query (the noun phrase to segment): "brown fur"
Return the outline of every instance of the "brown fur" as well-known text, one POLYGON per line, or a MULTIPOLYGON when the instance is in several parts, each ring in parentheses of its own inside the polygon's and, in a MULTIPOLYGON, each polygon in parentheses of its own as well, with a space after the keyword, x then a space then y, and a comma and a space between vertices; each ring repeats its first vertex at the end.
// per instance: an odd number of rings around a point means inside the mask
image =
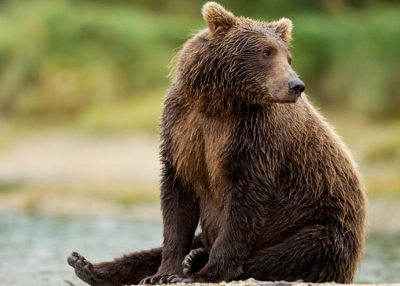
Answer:
POLYGON ((197 193, 211 190, 218 196, 223 195, 226 185, 226 180, 222 163, 222 155, 231 134, 231 126, 230 119, 218 120, 205 116, 195 108, 191 108, 177 123, 172 129, 173 155, 173 160, 177 170, 177 174, 183 178, 187 184, 193 184, 197 193))
MULTIPOLYGON (((165 102, 161 125, 161 159, 163 166, 161 186, 161 198, 164 227, 164 242, 162 248, 129 255, 115 261, 95 265, 89 276, 82 275, 82 267, 74 266, 80 277, 98 278, 96 285, 114 285, 136 283, 147 276, 141 283, 155 284, 169 282, 218 282, 252 277, 259 280, 273 280, 350 283, 353 279, 364 247, 366 213, 364 187, 350 153, 331 127, 311 105, 304 94, 299 98, 293 94, 289 83, 300 81, 290 65, 291 57, 289 49, 292 25, 288 19, 267 23, 236 17, 215 2, 209 2, 203 8, 203 15, 209 28, 201 31, 185 44, 179 55, 175 76, 165 102), (195 229, 200 222, 202 233, 194 238, 195 229)), ((82 258, 73 256, 70 265, 78 265, 82 258)))

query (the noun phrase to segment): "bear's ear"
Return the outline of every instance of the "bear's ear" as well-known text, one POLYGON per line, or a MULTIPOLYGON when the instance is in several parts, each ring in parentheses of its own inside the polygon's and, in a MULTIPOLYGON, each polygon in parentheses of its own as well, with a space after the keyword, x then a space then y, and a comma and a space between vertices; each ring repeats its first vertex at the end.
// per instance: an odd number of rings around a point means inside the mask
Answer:
POLYGON ((293 25, 291 20, 286 18, 281 18, 283 19, 269 23, 268 25, 274 32, 276 34, 285 42, 285 44, 289 45, 292 38, 291 35, 293 25))
POLYGON ((212 35, 216 35, 223 31, 229 30, 231 26, 235 24, 236 20, 235 16, 230 12, 226 10, 219 4, 215 2, 207 2, 202 9, 202 14, 207 25, 212 35))

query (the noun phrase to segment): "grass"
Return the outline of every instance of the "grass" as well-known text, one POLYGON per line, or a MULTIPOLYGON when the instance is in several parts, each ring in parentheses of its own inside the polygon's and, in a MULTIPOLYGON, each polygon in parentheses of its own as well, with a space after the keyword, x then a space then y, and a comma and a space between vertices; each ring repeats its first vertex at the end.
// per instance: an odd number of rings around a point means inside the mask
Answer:
POLYGON ((160 115, 161 115, 163 98, 166 92, 166 88, 159 88, 161 89, 147 91, 142 93, 138 96, 126 99, 122 101, 115 102, 111 102, 107 104, 100 104, 91 107, 82 114, 78 119, 78 125, 84 130, 92 132, 110 133, 131 131, 138 132, 142 132, 157 133, 160 115))
POLYGON ((50 215, 65 217, 74 217, 85 216, 90 217, 107 216, 126 217, 142 219, 159 219, 159 208, 158 189, 157 185, 153 186, 137 184, 104 184, 100 185, 92 184, 70 184, 66 185, 54 184, 30 184, 28 185, 20 184, 14 185, 2 186, 0 194, 1 199, 0 206, 3 211, 18 212, 23 212, 31 214, 50 215), (141 215, 141 211, 146 212, 141 215))
POLYGON ((105 136, 118 133, 140 133, 157 134, 159 131, 158 125, 162 110, 164 97, 167 91, 167 85, 165 87, 144 91, 134 97, 130 97, 120 101, 110 101, 90 106, 77 116, 71 118, 64 114, 60 114, 57 116, 44 116, 38 117, 33 120, 30 116, 20 116, 16 118, 3 119, 0 125, 0 150, 17 142, 29 134, 39 132, 43 133, 61 129, 65 129, 74 130, 81 133, 96 134, 105 136))
POLYGON ((400 121, 379 122, 357 116, 327 113, 328 117, 351 150, 359 167, 367 188, 369 197, 384 196, 400 196, 400 121))

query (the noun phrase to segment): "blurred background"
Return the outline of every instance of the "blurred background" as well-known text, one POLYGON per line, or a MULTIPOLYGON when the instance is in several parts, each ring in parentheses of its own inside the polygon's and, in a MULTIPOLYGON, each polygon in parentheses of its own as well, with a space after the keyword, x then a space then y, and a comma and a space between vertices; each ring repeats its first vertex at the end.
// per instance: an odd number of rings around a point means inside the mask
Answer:
MULTIPOLYGON (((169 61, 192 32, 205 27, 200 11, 204 1, 164 0, 107 1, 95 0, 10 1, 2 0, 0 4, 0 254, 0 285, 66 285, 64 279, 82 286, 65 260, 74 249, 93 262, 108 260, 130 251, 159 246, 162 241, 162 228, 158 197, 159 163, 158 158, 158 123, 169 81, 169 61)), ((370 225, 365 256, 355 282, 369 283, 400 282, 400 1, 356 0, 280 0, 258 1, 220 0, 221 4, 236 14, 266 21, 287 17, 293 20, 293 66, 306 84, 308 97, 332 123, 353 152, 367 186, 370 203, 370 225)))

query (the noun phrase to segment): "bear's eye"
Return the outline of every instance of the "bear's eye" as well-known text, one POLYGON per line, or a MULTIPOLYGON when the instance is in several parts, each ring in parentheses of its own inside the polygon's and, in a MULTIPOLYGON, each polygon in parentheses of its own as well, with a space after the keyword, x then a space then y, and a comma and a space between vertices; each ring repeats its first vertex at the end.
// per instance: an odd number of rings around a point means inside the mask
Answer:
POLYGON ((272 50, 270 49, 266 49, 268 50, 264 50, 262 55, 263 55, 264 58, 270 58, 272 55, 272 50))

